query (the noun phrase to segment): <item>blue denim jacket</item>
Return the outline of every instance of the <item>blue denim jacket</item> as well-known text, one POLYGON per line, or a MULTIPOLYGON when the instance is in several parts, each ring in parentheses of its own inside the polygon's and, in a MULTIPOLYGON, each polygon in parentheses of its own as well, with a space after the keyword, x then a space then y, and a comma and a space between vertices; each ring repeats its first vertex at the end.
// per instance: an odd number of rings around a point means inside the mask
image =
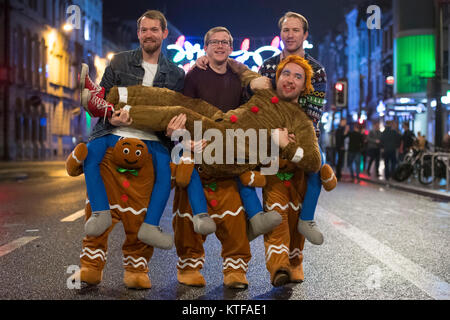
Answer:
MULTIPOLYGON (((117 86, 126 87, 136 85, 141 85, 145 74, 145 71, 142 66, 143 57, 141 48, 138 49, 119 53, 115 55, 110 64, 106 69, 100 85, 106 89, 106 95, 112 87, 117 86)), ((166 88, 180 92, 183 90, 185 74, 183 70, 170 61, 161 53, 158 63, 158 67, 153 86, 155 87, 166 88)), ((116 127, 110 124, 107 119, 105 124, 103 118, 100 118, 94 128, 88 141, 111 133, 116 127)), ((166 147, 170 148, 170 140, 161 132, 156 132, 157 136, 166 147)))

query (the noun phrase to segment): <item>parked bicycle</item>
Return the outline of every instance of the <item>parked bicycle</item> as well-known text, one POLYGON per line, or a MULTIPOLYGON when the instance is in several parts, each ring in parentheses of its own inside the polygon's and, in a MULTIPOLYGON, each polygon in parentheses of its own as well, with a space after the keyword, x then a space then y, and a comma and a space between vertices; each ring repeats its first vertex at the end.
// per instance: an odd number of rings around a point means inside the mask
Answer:
POLYGON ((443 160, 443 156, 440 156, 435 153, 430 153, 425 150, 420 150, 416 148, 412 148, 405 156, 403 160, 394 172, 393 177, 396 181, 401 182, 405 181, 412 175, 416 177, 421 184, 428 185, 432 183, 435 180, 445 179, 447 176, 447 166, 443 160))
POLYGON ((416 176, 420 169, 420 162, 423 151, 413 148, 412 147, 408 153, 405 156, 403 160, 397 167, 392 176, 396 181, 401 182, 405 181, 412 175, 416 176))
POLYGON ((419 182, 425 185, 431 184, 434 180, 439 181, 447 178, 447 171, 448 169, 446 163, 444 162, 446 157, 448 158, 448 154, 442 153, 426 153, 421 156, 421 163, 418 178, 419 182))

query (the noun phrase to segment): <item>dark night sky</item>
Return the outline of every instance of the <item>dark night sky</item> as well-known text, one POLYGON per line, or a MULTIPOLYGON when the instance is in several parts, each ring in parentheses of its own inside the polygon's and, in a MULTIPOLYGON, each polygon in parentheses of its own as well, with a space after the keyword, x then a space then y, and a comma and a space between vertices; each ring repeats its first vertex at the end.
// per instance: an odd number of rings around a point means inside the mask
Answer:
POLYGON ((306 16, 310 23, 310 34, 316 39, 324 34, 328 30, 332 29, 335 25, 344 20, 343 9, 356 0, 274 0, 270 1, 244 0, 217 1, 213 0, 144 0, 146 1, 136 0, 126 2, 115 0, 104 0, 104 16, 113 15, 129 19, 136 19, 148 9, 157 9, 163 12, 171 23, 187 36, 203 36, 210 28, 221 25, 229 28, 234 37, 259 37, 276 35, 280 33, 277 27, 277 21, 285 12, 290 11, 298 12, 306 16))

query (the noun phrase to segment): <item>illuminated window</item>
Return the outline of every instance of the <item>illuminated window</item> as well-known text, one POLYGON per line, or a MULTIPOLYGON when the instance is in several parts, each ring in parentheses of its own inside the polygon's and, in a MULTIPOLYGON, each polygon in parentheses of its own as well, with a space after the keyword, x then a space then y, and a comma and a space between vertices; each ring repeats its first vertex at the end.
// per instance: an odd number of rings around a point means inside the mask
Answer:
POLYGON ((434 77, 435 71, 435 35, 415 35, 413 36, 408 36, 396 39, 394 44, 396 53, 394 56, 395 58, 394 67, 396 83, 396 93, 415 93, 426 92, 427 79, 434 77))

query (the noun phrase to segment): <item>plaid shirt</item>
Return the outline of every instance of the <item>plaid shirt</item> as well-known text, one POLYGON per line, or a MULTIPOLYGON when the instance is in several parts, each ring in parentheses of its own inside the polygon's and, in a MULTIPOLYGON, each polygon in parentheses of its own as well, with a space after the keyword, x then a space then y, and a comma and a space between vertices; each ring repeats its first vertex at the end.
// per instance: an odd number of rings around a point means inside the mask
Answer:
MULTIPOLYGON (((319 123, 321 119, 325 102, 327 83, 327 76, 324 67, 316 60, 307 53, 305 53, 305 58, 311 66, 314 72, 312 80, 312 84, 314 88, 314 92, 309 96, 299 98, 299 103, 313 122, 316 132, 318 138, 320 135, 319 123)), ((276 87, 276 71, 281 59, 281 54, 264 61, 259 72, 262 75, 272 79, 274 87, 276 87)))

